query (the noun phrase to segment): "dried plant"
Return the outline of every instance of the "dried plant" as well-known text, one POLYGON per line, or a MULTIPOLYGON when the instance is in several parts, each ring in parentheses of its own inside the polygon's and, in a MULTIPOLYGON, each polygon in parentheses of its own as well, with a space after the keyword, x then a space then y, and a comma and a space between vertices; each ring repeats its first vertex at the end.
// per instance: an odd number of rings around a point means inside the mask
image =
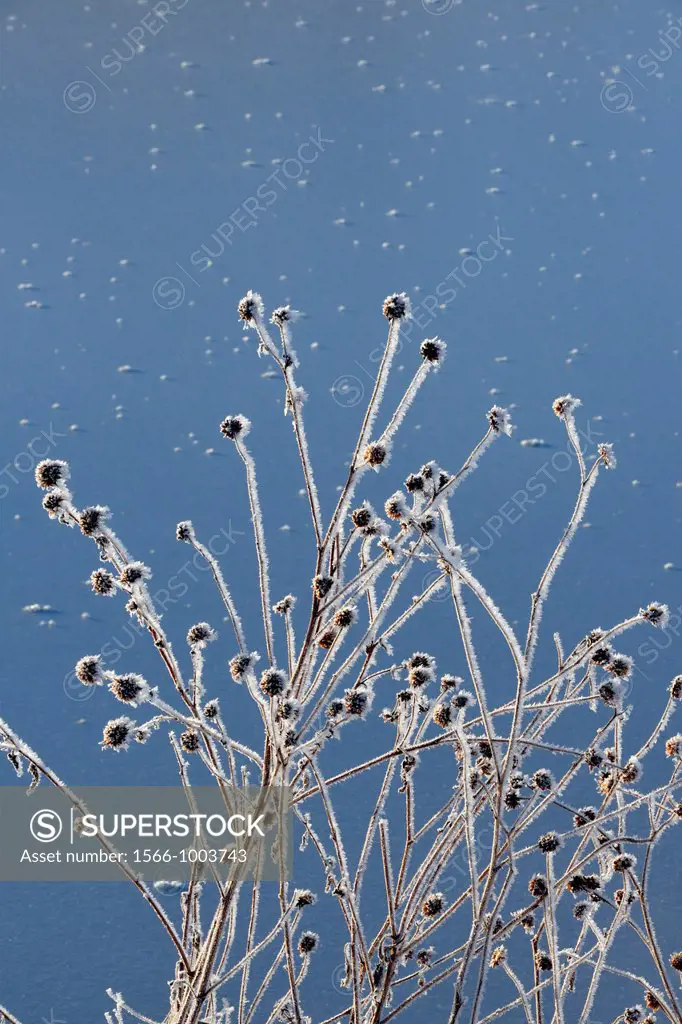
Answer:
MULTIPOLYGON (((189 521, 178 524, 177 539, 190 545, 211 569, 235 641, 229 675, 247 688, 262 726, 262 754, 233 736, 220 711, 226 679, 205 659, 215 631, 207 622, 193 625, 187 636, 193 674, 186 680, 149 592, 147 567, 133 560, 111 527, 108 508, 76 508, 67 464, 53 460, 40 463, 36 475, 49 516, 93 539, 107 567, 92 572, 92 590, 102 596, 126 595, 126 611, 146 626, 171 681, 166 695, 137 674, 114 675, 94 655, 80 659, 75 672, 83 686, 105 685, 141 719, 119 716, 105 724, 102 745, 115 751, 156 737, 167 727, 182 782, 188 789, 200 764, 221 787, 255 775, 262 786, 290 786, 301 848, 294 865, 319 892, 239 878, 187 883, 174 920, 145 881, 122 868, 150 905, 175 950, 177 961, 165 1024, 320 1022, 319 992, 329 995, 329 979, 314 981, 311 966, 320 941, 343 963, 337 1012, 323 1023, 384 1024, 402 1015, 421 1020, 437 988, 442 1021, 587 1022, 605 976, 632 990, 633 1006, 612 1007, 618 1021, 681 1020, 679 990, 682 953, 662 948, 652 920, 649 892, 652 856, 658 839, 682 817, 679 798, 682 739, 666 730, 682 692, 682 676, 672 681, 658 724, 638 751, 628 745, 630 659, 613 648, 615 640, 638 625, 665 628, 668 608, 653 602, 626 619, 564 643, 555 633, 556 667, 545 679, 533 672, 544 605, 601 470, 616 467, 612 445, 600 444, 592 461, 583 451, 575 418, 580 402, 568 394, 554 401, 580 476, 573 513, 533 593, 526 636, 519 636, 471 569, 457 544, 450 501, 490 447, 513 430, 507 410, 491 408, 483 435, 457 473, 429 461, 398 489, 391 452, 395 436, 420 388, 444 360, 446 346, 438 337, 424 340, 413 378, 382 430, 378 426, 387 381, 411 307, 404 293, 386 298, 387 342, 336 508, 326 521, 318 495, 304 425, 305 392, 298 386, 289 306, 272 313, 277 340, 269 332, 260 295, 249 292, 239 303, 239 318, 256 332, 259 354, 273 361, 281 375, 301 466, 315 546, 309 613, 301 641, 295 639, 295 597, 273 601, 255 461, 247 445, 251 424, 243 415, 228 415, 219 427, 244 465, 258 567, 263 633, 260 655, 253 650, 229 582, 189 521), (452 660, 464 659, 469 679, 438 673, 430 653, 393 654, 401 627, 438 595, 449 600, 460 640, 452 660), (510 700, 493 708, 474 642, 468 601, 483 607, 509 653, 510 700), (334 809, 356 779, 373 786, 379 791, 354 855, 334 809), (388 739, 377 755, 357 761, 363 728, 380 694, 388 739), (355 495, 369 469, 391 477, 383 516, 355 495), (395 605, 414 566, 430 566, 430 583, 398 613, 395 605), (664 749, 671 769, 651 791, 642 790, 642 765, 664 749), (627 931, 640 944, 639 974, 618 965, 618 935, 627 931), (328 740, 334 738, 351 760, 333 775, 326 767, 328 740), (322 939, 304 927, 315 901, 326 901, 322 939), (425 790, 432 794, 441 781, 440 809, 420 814, 425 790), (582 806, 585 785, 595 790, 594 806, 582 806), (436 775, 429 766, 437 755, 445 759, 436 775)), ((17 770, 27 761, 34 784, 43 779, 79 800, 7 723, 0 721, 0 744, 17 770)), ((114 991, 107 1021, 147 1020, 114 991)))

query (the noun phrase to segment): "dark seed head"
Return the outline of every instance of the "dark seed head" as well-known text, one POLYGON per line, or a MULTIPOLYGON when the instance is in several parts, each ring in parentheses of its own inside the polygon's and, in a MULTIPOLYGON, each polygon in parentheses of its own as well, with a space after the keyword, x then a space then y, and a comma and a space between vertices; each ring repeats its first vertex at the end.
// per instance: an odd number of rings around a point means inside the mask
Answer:
POLYGON ((590 658, 593 664, 602 667, 606 666, 609 662, 611 657, 611 652, 608 646, 598 646, 591 655, 590 658))
POLYGON ((102 744, 110 749, 119 750, 126 748, 131 735, 131 731, 135 728, 135 723, 131 719, 124 717, 108 721, 104 728, 102 744))
POLYGON ((596 810, 592 807, 583 807, 577 811, 573 818, 575 826, 579 828, 584 826, 589 822, 596 820, 596 810))
POLYGON ((542 853, 552 853, 558 850, 561 846, 561 839, 555 832, 548 832, 541 836, 538 841, 538 847, 542 853))
POLYGON ((430 339, 425 339, 420 346, 420 353, 424 362, 437 363, 441 362, 445 355, 446 345, 441 339, 435 337, 430 339))
POLYGON ((183 750, 188 753, 196 753, 199 748, 199 737, 198 733, 192 730, 187 730, 180 735, 180 743, 183 750))
POLYGON ((217 700, 213 699, 205 704, 203 708, 203 713, 205 718, 210 721, 214 720, 217 718, 219 711, 219 705, 217 700))
POLYGON ((298 945, 299 952, 303 955, 308 955, 314 951, 318 945, 319 937, 316 933, 310 932, 304 932, 300 937, 298 945))
POLYGON ((653 992, 647 991, 645 998, 645 1003, 647 1008, 655 1011, 661 1009, 661 1003, 653 992))
POLYGON ((629 854, 622 854, 613 859, 613 870, 617 872, 624 873, 631 869, 635 865, 636 861, 635 857, 629 854))
POLYGON ((131 586, 139 582, 144 579, 148 579, 151 575, 150 571, 142 562, 132 562, 127 565, 121 570, 120 577, 120 581, 123 586, 131 586))
POLYGON ((344 702, 338 699, 331 701, 327 708, 325 713, 328 718, 332 720, 339 717, 344 709, 344 702))
POLYGON ((207 622, 200 622, 190 628, 187 635, 187 642, 189 646, 196 646, 203 647, 214 639, 216 635, 212 627, 207 622))
POLYGON ((61 513, 65 506, 66 496, 65 492, 59 489, 52 489, 42 498, 42 506, 51 518, 55 518, 61 513))
POLYGON ((149 694, 149 688, 143 677, 134 673, 120 675, 115 677, 111 683, 109 688, 112 694, 119 700, 125 703, 135 703, 144 700, 149 694))
POLYGON ((261 691, 268 697, 273 698, 283 694, 285 687, 285 676, 282 671, 273 667, 265 670, 261 675, 260 684, 261 691))
POLYGON ((250 422, 241 414, 236 416, 228 416, 220 423, 220 432, 227 438, 234 441, 238 438, 247 436, 250 426, 250 422))
POLYGON ((102 675, 100 667, 100 655, 93 655, 81 658, 77 663, 75 669, 75 674, 79 681, 85 685, 97 685, 101 683, 102 679, 102 675))
POLYGON ((544 899, 548 893, 547 881, 544 875, 535 875, 530 879, 528 887, 530 894, 537 899, 544 899))
POLYGON ((248 654, 237 654, 229 661, 230 674, 235 681, 241 681, 248 670, 252 666, 254 658, 248 654))
POLYGON ((45 459, 38 464, 35 470, 35 479, 37 484, 40 488, 47 489, 59 486, 65 483, 69 476, 69 470, 68 463, 62 460, 57 460, 45 459))
POLYGON ((238 305, 238 314, 240 319, 249 325, 253 325, 263 314, 263 305, 260 295, 250 290, 240 301, 238 305))
POLYGON ((91 574, 90 579, 91 587, 94 593, 100 596, 113 596, 116 591, 116 583, 112 574, 104 569, 97 569, 91 574))
POLYGON ((372 520, 373 514, 370 508, 362 506, 355 509, 351 514, 351 519, 355 527, 360 529, 368 526, 372 520))
POLYGON ((325 650, 330 650, 333 646, 338 636, 338 631, 332 628, 330 628, 323 631, 318 640, 319 647, 325 650))
POLYGON ((331 577, 323 575, 318 575, 314 577, 312 584, 314 596, 319 600, 323 599, 330 591, 333 585, 333 580, 331 577))
POLYGON ((363 454, 363 461, 369 466, 373 468, 377 468, 385 462, 387 455, 387 447, 380 442, 373 442, 365 447, 363 454))
POLYGON ((435 723, 444 729, 448 728, 452 721, 452 711, 451 706, 447 703, 443 702, 436 705, 433 712, 433 719, 435 723))
POLYGON ((682 972, 682 952, 676 952, 671 955, 670 960, 670 965, 676 970, 682 972))
POLYGON ((388 296, 384 301, 383 306, 383 315, 390 320, 399 320, 410 316, 410 305, 408 297, 405 293, 396 293, 388 296))
POLYGON ((184 521, 177 524, 176 531, 176 540, 184 542, 190 542, 193 532, 193 528, 191 522, 187 521, 184 521))
POLYGON ((414 493, 423 491, 424 487, 424 477, 419 474, 410 474, 405 483, 406 488, 409 493, 414 493))
POLYGON ((541 791, 551 791, 553 784, 553 777, 551 772, 545 769, 538 769, 532 777, 532 783, 535 788, 541 791))
POLYGON ((346 690, 344 696, 344 705, 347 715, 362 716, 367 709, 369 702, 367 692, 361 689, 354 689, 352 690, 346 690))
POLYGON ((445 906, 445 899, 442 893, 437 892, 431 894, 427 897, 422 905, 422 912, 424 917, 431 918, 438 916, 443 910, 445 906))
POLYGON ((601 886, 600 878, 596 875, 591 875, 577 874, 570 877, 566 884, 567 890, 573 894, 592 892, 597 891, 601 886))
POLYGON ((549 955, 538 950, 534 958, 537 969, 541 972, 548 972, 552 970, 552 961, 549 955))
POLYGON ((303 909, 304 907, 313 905, 316 901, 315 895, 309 890, 296 890, 294 897, 294 904, 297 909, 303 909))
POLYGON ((334 617, 334 624, 340 629, 345 629, 350 627, 355 620, 356 616, 355 608, 351 606, 347 606, 338 610, 334 617))
POLYGON ((677 675, 672 681, 670 687, 671 696, 675 699, 678 700, 682 699, 682 675, 677 675))
POLYGON ((87 536, 94 536, 100 531, 105 521, 109 516, 109 510, 101 506, 92 506, 82 510, 79 515, 79 523, 82 533, 87 536))

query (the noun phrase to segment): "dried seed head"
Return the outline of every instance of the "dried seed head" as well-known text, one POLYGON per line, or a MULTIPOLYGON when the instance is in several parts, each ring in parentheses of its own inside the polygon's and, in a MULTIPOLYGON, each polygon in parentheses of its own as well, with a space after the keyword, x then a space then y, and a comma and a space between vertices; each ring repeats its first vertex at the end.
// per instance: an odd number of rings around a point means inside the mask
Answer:
POLYGON ((291 309, 289 305, 276 308, 273 312, 271 318, 271 322, 278 327, 281 327, 288 323, 294 322, 300 317, 297 311, 291 309))
POLYGON ((671 955, 670 960, 670 965, 676 970, 682 972, 682 952, 676 952, 671 955))
POLYGON ((102 671, 100 665, 101 660, 99 655, 92 655, 81 658, 77 663, 75 667, 75 674, 78 680, 85 685, 101 685, 103 681, 102 671))
POLYGON ((220 432, 227 438, 234 441, 245 438, 249 432, 251 427, 250 421, 242 415, 227 416, 220 424, 220 432))
POLYGON ((444 895, 440 892, 434 892, 427 897, 422 905, 422 912, 424 917, 429 918, 433 918, 437 916, 444 910, 446 903, 444 895))
POLYGON ((619 856, 615 857, 612 863, 613 870, 616 872, 625 873, 634 867, 636 863, 636 859, 633 855, 627 854, 620 854, 619 856))
POLYGON ((370 467, 378 471, 379 467, 386 462, 389 452, 388 445, 378 441, 367 445, 363 453, 363 462, 370 467))
POLYGON ((638 1005, 639 1006, 633 1006, 626 1009, 623 1014, 623 1020, 624 1024, 639 1024, 642 1020, 644 1011, 642 1007, 638 1005))
POLYGON ((435 659, 430 655, 424 652, 414 652, 406 661, 407 669, 420 668, 435 669, 435 659))
POLYGON ((452 675, 446 674, 441 677, 440 686, 442 692, 447 692, 452 690, 456 690, 459 685, 463 682, 463 678, 452 675))
POLYGON ((109 687, 111 693, 120 701, 135 706, 149 699, 151 691, 146 681, 141 675, 134 673, 128 673, 120 675, 114 677, 109 687))
POLYGON ((536 899, 544 899, 548 893, 548 887, 546 877, 543 875, 539 874, 532 877, 529 882, 528 888, 531 895, 536 899))
POLYGON ((373 518, 373 510, 367 505, 362 505, 351 512, 351 519, 355 527, 359 529, 368 527, 373 518))
POLYGON ((506 961, 506 947, 502 945, 495 948, 491 954, 490 965, 493 968, 500 966, 506 961))
POLYGON ((48 514, 50 518, 58 518, 63 512, 68 496, 67 491, 57 488, 53 488, 45 494, 41 503, 43 508, 48 514))
POLYGON ((436 365, 442 362, 445 357, 447 346, 440 338, 436 337, 423 340, 420 346, 420 353, 423 360, 428 363, 436 365))
POLYGON ((434 516, 429 514, 418 520, 418 525, 423 534, 432 534, 436 529, 437 525, 437 521, 434 516))
POLYGON ((194 535, 193 525, 192 525, 191 521, 183 521, 178 523, 176 529, 176 540, 184 542, 190 542, 194 535))
POLYGON ((553 774, 547 769, 538 769, 532 777, 532 785, 537 789, 541 791, 550 791, 554 784, 553 774))
POLYGON ((621 780, 628 785, 633 785, 641 778, 643 770, 641 763, 638 759, 631 757, 622 768, 621 775, 621 780))
POLYGON ((672 681, 670 685, 670 691, 672 698, 678 700, 682 699, 682 675, 677 675, 672 681))
POLYGON ((645 1003, 647 1008, 655 1011, 661 1009, 661 1004, 659 1000, 655 994, 651 991, 647 991, 645 998, 645 1003))
POLYGON ((450 705, 444 701, 440 703, 436 704, 432 713, 433 721, 439 726, 444 729, 447 729, 450 725, 452 721, 452 709, 450 705))
POLYGON ((424 477, 420 474, 410 474, 405 482, 405 487, 409 493, 416 493, 424 490, 424 477))
POLYGON ((607 671, 619 679, 627 679, 631 675, 633 666, 633 659, 628 656, 616 654, 612 655, 610 663, 606 667, 607 671))
POLYGON ((592 909, 593 905, 585 901, 576 903, 573 909, 573 916, 578 920, 583 920, 592 909))
POLYGON ((511 437, 513 428, 509 411, 496 405, 488 411, 487 417, 489 425, 495 434, 499 434, 503 433, 511 437))
POLYGON ((511 810, 517 809, 521 802, 520 798, 515 790, 512 789, 506 793, 504 802, 506 807, 511 810))
POLYGON ((474 696, 468 691, 464 690, 460 690, 453 698, 452 702, 454 707, 460 710, 462 710, 473 705, 474 703, 474 696))
POLYGON ((280 695, 284 692, 286 685, 286 678, 284 673, 278 669, 273 667, 267 669, 262 673, 260 681, 260 687, 263 694, 269 698, 273 698, 280 695))
POLYGON ((241 653, 234 656, 229 662, 230 674, 235 682, 241 682, 247 672, 254 664, 258 657, 253 653, 249 654, 241 653))
POLYGON ((294 608, 297 599, 292 595, 288 594, 273 605, 273 611, 277 614, 284 615, 294 608))
POLYGON ((198 733, 193 730, 189 729, 180 734, 180 744, 183 750, 187 753, 196 753, 199 749, 200 742, 198 733))
POLYGON ((333 646, 338 636, 338 631, 332 628, 328 628, 322 632, 318 639, 318 646, 324 650, 330 650, 333 646))
POLYGON ((203 715, 207 720, 212 721, 218 717, 219 711, 219 704, 217 699, 212 699, 205 704, 203 708, 203 715))
POLYGON ((597 768, 603 763, 603 756, 597 751, 592 748, 589 748, 584 755, 585 762, 590 770, 597 768))
POLYGON ((521 916, 520 921, 525 931, 529 932, 534 929, 535 921, 535 917, 533 913, 529 912, 521 916))
POLYGON ((370 702, 368 692, 364 689, 359 688, 346 690, 344 694, 344 707, 347 714, 354 716, 363 716, 368 709, 370 702))
POLYGON ((112 574, 108 571, 104 569, 97 569, 90 575, 90 582, 92 591, 97 595, 111 597, 116 593, 116 582, 112 574))
POLYGON ((429 947, 418 951, 415 957, 417 964, 421 967, 427 967, 431 963, 433 954, 433 947, 429 947))
POLYGON ((100 532, 105 522, 110 516, 110 511, 107 507, 101 506, 92 506, 82 510, 78 517, 81 530, 84 535, 92 537, 100 532))
POLYGON ((238 305, 238 314, 240 319, 253 328, 257 321, 263 317, 264 313, 264 305, 261 296, 250 289, 240 301, 238 305))
POLYGON ((337 611, 334 617, 334 624, 340 629, 344 629, 348 628, 356 621, 357 615, 357 611, 355 607, 350 605, 342 608, 337 611))
POLYGON ((203 649, 210 642, 216 638, 216 632, 207 622, 201 622, 192 626, 187 633, 187 642, 190 647, 196 647, 203 649))
POLYGON ((677 758, 682 756, 682 734, 677 734, 667 739, 665 747, 666 755, 671 758, 677 758))
POLYGON ((614 450, 614 445, 610 443, 601 443, 597 445, 598 456, 601 458, 602 463, 607 470, 612 470, 616 468, 617 464, 617 459, 614 450))
POLYGON ((102 746, 117 751, 126 749, 129 745, 132 731, 135 729, 136 724, 133 719, 123 716, 116 719, 112 719, 105 725, 103 733, 102 746))
POLYGON ((151 729, 145 726, 141 726, 136 728, 133 732, 133 739, 140 744, 145 744, 151 736, 151 729))
POLYGON ((398 520, 402 519, 407 513, 407 503, 405 497, 402 492, 397 491, 386 500, 384 507, 386 515, 391 519, 398 520))
POLYGON ((36 465, 35 474, 35 479, 38 486, 43 489, 48 489, 64 485, 69 478, 69 466, 67 462, 63 460, 44 459, 36 465))
POLYGON ((386 297, 383 303, 383 315, 390 320, 397 320, 406 319, 411 316, 411 305, 407 293, 395 293, 386 297))
POLYGON ((129 587, 143 580, 150 579, 152 575, 151 570, 140 561, 128 563, 121 571, 119 581, 123 587, 129 587))
POLYGON ((611 658, 611 651, 608 645, 600 645, 591 654, 590 659, 593 664, 604 668, 609 662, 611 658))
POLYGON ((640 609, 639 615, 652 625, 659 628, 664 628, 669 620, 669 610, 668 605, 655 602, 649 604, 646 608, 640 609))
POLYGON ((581 893, 594 892, 598 891, 601 886, 601 881, 597 875, 575 874, 569 878, 566 883, 566 887, 568 891, 575 895, 581 893))
POLYGON ((330 576, 318 575, 314 577, 312 583, 314 596, 319 600, 322 600, 330 591, 333 585, 333 580, 330 576))
POLYGON ((298 947, 300 954, 305 956, 309 955, 318 947, 319 937, 316 933, 308 931, 303 933, 300 937, 298 947))
POLYGON ((308 906, 314 905, 316 901, 316 897, 310 890, 302 889, 297 889, 294 894, 293 901, 294 905, 298 910, 308 906))
POLYGON ((546 953, 539 951, 535 954, 534 961, 539 972, 550 972, 552 969, 552 961, 550 956, 546 953))
POLYGON ((424 686, 433 678, 433 674, 431 670, 425 668, 415 667, 416 668, 411 668, 408 674, 408 682, 412 688, 418 688, 424 686))
POLYGON ((576 827, 579 828, 595 820, 597 815, 596 808, 587 806, 579 809, 574 816, 573 820, 576 827))
POLYGON ((344 710, 344 702, 338 699, 331 701, 325 712, 327 718, 332 719, 338 718, 344 710))
POLYGON ((557 398, 554 402, 552 408, 557 416, 564 419, 571 414, 582 404, 580 399, 574 397, 569 394, 557 398))
POLYGON ((562 846, 562 841, 559 835, 553 832, 548 832, 541 836, 538 841, 538 847, 541 852, 548 854, 557 851, 562 846))
MULTIPOLYGON (((620 906, 625 896, 625 890, 622 888, 620 888, 615 891, 614 895, 614 899, 617 906, 620 906)), ((629 893, 627 901, 628 905, 634 903, 636 898, 635 893, 629 893)))

